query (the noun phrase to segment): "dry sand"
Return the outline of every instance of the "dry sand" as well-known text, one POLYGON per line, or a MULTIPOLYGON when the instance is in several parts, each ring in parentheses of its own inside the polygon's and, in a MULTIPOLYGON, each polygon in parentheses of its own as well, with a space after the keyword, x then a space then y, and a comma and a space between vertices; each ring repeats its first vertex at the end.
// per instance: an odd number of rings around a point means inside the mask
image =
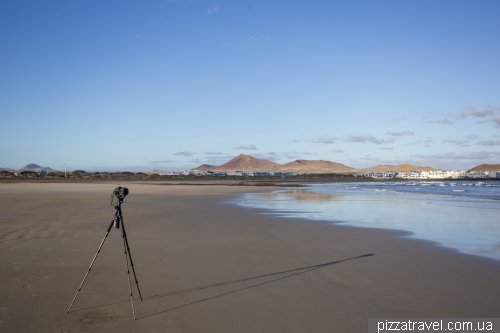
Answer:
POLYGON ((135 266, 144 301, 134 292, 137 321, 132 318, 122 241, 118 230, 112 230, 71 312, 65 313, 102 239, 114 212, 108 201, 115 184, 0 184, 0 332, 76 332, 94 330, 110 332, 366 332, 368 317, 498 317, 500 310, 500 265, 497 261, 460 253, 426 242, 399 237, 403 232, 356 228, 305 220, 280 218, 262 214, 261 210, 240 208, 225 202, 239 193, 266 191, 264 187, 127 185, 131 192, 122 208, 135 266))

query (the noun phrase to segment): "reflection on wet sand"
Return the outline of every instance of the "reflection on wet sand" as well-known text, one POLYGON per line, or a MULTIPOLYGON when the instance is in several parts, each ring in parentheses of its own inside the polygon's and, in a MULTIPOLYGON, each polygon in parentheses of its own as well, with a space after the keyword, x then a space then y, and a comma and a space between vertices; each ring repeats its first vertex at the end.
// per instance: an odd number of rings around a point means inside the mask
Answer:
POLYGON ((272 193, 266 193, 256 194, 256 196, 263 199, 282 200, 289 200, 312 201, 321 202, 325 201, 329 201, 340 200, 345 195, 333 194, 315 193, 308 189, 296 188, 281 191, 272 193))
POLYGON ((328 221, 362 227, 404 230, 412 233, 409 237, 425 239, 468 253, 484 256, 500 260, 500 224, 495 210, 500 210, 497 202, 487 198, 473 198, 462 196, 429 195, 387 191, 371 191, 334 184, 304 188, 294 188, 272 193, 243 195, 240 205, 248 207, 268 209, 271 213, 286 217, 328 221))

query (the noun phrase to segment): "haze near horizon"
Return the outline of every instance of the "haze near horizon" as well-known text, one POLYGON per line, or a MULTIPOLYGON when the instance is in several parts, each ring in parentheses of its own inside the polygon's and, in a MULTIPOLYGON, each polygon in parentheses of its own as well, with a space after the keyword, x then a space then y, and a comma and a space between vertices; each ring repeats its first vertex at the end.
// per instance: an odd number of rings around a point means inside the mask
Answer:
POLYGON ((468 169, 481 164, 500 164, 499 43, 500 24, 496 18, 500 5, 497 1, 342 2, 318 1, 313 3, 278 1, 178 1, 85 2, 39 1, 7 2, 0 3, 0 61, 0 108, 2 115, 0 126, 0 167, 18 169, 30 162, 60 170, 67 169, 148 171, 153 169, 180 170, 192 168, 201 164, 222 165, 241 153, 283 164, 299 159, 332 161, 356 168, 366 168, 378 165, 410 164, 442 169, 468 169))

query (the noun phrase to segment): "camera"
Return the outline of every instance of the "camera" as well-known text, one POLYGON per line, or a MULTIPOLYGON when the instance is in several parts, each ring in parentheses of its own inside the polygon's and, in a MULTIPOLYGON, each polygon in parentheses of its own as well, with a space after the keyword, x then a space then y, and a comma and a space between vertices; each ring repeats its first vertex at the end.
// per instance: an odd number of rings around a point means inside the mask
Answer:
POLYGON ((117 187, 113 190, 113 194, 121 203, 125 197, 126 196, 127 196, 129 192, 128 188, 124 187, 117 187))

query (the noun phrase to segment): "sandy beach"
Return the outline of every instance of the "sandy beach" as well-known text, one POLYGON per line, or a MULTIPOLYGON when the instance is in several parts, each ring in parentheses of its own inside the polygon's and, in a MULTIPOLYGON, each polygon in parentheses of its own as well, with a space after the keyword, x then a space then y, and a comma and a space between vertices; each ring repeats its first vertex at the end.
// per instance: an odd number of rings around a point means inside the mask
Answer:
POLYGON ((465 254, 424 241, 399 237, 405 232, 351 227, 322 222, 270 216, 257 209, 246 209, 227 202, 241 193, 271 191, 277 187, 225 186, 211 185, 99 184, 1 183, 0 189, 0 332, 75 332, 86 331, 127 332, 367 332, 367 318, 393 317, 405 318, 497 317, 500 312, 500 261, 465 254), (134 287, 134 302, 137 320, 132 317, 121 231, 112 229, 70 313, 65 313, 79 286, 114 214, 114 209, 110 205, 110 192, 117 185, 127 186, 131 190, 123 206, 124 219, 143 301, 134 287))

